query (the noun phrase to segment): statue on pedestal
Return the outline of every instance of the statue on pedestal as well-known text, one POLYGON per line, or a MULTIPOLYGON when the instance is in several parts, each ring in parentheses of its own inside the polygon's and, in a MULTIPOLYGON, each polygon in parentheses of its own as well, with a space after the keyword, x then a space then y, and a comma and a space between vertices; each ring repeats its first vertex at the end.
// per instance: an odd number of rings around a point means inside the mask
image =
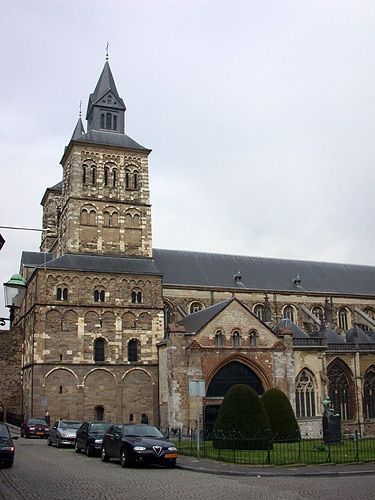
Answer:
POLYGON ((331 401, 328 395, 322 402, 323 408, 323 439, 325 443, 331 443, 340 442, 341 438, 341 417, 334 409, 331 405, 331 401))

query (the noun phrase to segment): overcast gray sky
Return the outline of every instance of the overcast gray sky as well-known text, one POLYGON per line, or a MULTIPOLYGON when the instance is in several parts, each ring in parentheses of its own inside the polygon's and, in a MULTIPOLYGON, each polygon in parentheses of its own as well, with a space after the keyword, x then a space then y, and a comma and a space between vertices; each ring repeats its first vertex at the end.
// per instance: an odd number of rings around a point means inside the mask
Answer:
MULTIPOLYGON (((110 42, 110 64, 120 94, 126 104, 126 134, 151 149, 150 170, 154 247, 238 254, 343 262, 374 265, 375 103, 375 2, 356 0, 225 0, 12 0, 1 15, 2 77, 0 81, 0 120, 2 190, 0 225, 41 227, 41 200, 45 188, 61 181, 62 173, 59 162, 77 121, 80 98, 85 112, 89 93, 93 91, 105 61, 105 42, 110 42)), ((38 250, 39 234, 0 230, 7 242, 0 253, 2 283, 18 270, 22 250, 38 250)))

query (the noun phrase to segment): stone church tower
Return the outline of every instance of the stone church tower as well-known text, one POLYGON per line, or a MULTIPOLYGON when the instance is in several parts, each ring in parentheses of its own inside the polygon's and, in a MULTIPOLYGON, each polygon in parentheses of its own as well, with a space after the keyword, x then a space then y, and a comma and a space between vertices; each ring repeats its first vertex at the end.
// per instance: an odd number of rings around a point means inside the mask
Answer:
POLYGON ((158 423, 158 381, 157 342, 164 337, 161 275, 152 258, 151 213, 148 168, 149 151, 125 134, 125 105, 117 89, 107 60, 95 89, 89 98, 87 113, 87 133, 80 117, 62 159, 63 181, 46 190, 43 200, 43 233, 40 253, 23 252, 22 273, 28 280, 28 290, 24 306, 23 325, 17 325, 25 331, 23 370, 23 414, 40 415, 47 406, 53 418, 102 419, 116 421, 140 421, 144 412, 152 423, 158 423))

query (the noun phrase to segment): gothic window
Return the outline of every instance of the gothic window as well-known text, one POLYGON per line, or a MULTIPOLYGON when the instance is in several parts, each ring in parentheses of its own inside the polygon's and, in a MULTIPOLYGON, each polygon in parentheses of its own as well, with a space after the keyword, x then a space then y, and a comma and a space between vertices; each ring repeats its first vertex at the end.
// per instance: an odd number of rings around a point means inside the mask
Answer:
POLYGON ((232 343, 233 347, 240 347, 241 345, 241 339, 240 332, 236 330, 232 332, 232 343))
POLYGON ((99 338, 94 341, 94 361, 97 362, 104 362, 105 360, 105 341, 103 338, 99 338))
POLYGON ((353 414, 352 405, 352 387, 347 374, 340 362, 335 361, 330 364, 327 370, 329 384, 329 396, 335 411, 341 415, 342 420, 350 420, 353 414))
POLYGON ((348 325, 348 310, 344 307, 342 308, 340 308, 338 312, 338 324, 339 328, 345 331, 349 330, 348 325))
POLYGON ((250 347, 254 347, 258 345, 258 335, 257 331, 254 330, 249 333, 249 345, 250 347))
POLYGON ((83 165, 82 170, 82 183, 85 184, 87 183, 87 166, 85 165, 83 165))
POLYGON ((140 357, 140 343, 137 339, 133 339, 129 341, 128 346, 128 361, 131 362, 135 362, 139 361, 140 357))
POLYGON ((264 321, 265 313, 265 309, 263 304, 256 304, 254 308, 254 314, 262 321, 264 321))
POLYGON ((105 292, 106 291, 102 290, 95 289, 93 295, 95 303, 96 302, 105 302, 105 292))
POLYGON ((106 165, 106 167, 104 167, 104 186, 108 186, 109 178, 109 169, 106 165))
POLYGON ((91 181, 92 185, 95 185, 96 183, 96 168, 97 167, 93 166, 91 168, 91 181))
POLYGON ((141 291, 133 290, 131 294, 131 302, 134 304, 141 304, 143 300, 142 296, 142 292, 141 291))
POLYGON ((215 334, 215 346, 218 347, 222 347, 224 344, 224 336, 221 330, 217 330, 215 334))
POLYGON ((260 396, 264 391, 262 383, 258 375, 247 366, 237 361, 233 361, 223 366, 214 376, 209 383, 207 391, 207 397, 224 397, 229 388, 237 384, 244 384, 253 388, 260 396))
POLYGON ((104 127, 108 130, 111 130, 112 126, 112 117, 111 113, 107 113, 106 116, 106 127, 104 127))
POLYGON ((307 417, 311 417, 316 416, 316 402, 315 395, 316 393, 314 380, 312 374, 307 370, 305 369, 301 371, 296 380, 296 408, 297 418, 307 417))
POLYGON ((113 130, 117 130, 117 117, 118 116, 114 115, 113 120, 113 130))
POLYGON ((314 307, 313 307, 311 312, 322 322, 323 322, 324 318, 324 312, 322 307, 320 306, 316 306, 314 307))
POLYGON ((286 305, 283 310, 283 318, 285 318, 290 319, 293 323, 295 320, 295 316, 294 307, 290 305, 286 305))
POLYGON ((101 128, 104 129, 105 127, 105 115, 103 112, 101 115, 101 128))
POLYGON ((364 411, 366 419, 375 419, 375 370, 372 366, 369 371, 365 374, 364 381, 364 411))
POLYGON ((202 303, 198 302, 192 302, 189 309, 190 314, 192 314, 201 311, 203 308, 204 310, 204 305, 202 303))
POLYGON ((61 300, 65 301, 68 300, 68 290, 65 286, 64 288, 58 287, 56 292, 56 296, 57 300, 61 300))
POLYGON ((112 171, 112 183, 113 187, 117 187, 117 171, 118 170, 114 169, 112 171))

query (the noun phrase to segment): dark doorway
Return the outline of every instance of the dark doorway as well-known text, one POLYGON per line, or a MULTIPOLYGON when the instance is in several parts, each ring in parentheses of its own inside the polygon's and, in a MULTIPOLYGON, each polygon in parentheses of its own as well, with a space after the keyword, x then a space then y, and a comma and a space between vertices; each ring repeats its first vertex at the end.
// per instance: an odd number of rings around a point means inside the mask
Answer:
POLYGON ((104 407, 102 406, 99 406, 95 407, 95 420, 98 421, 103 421, 104 419, 104 407))

